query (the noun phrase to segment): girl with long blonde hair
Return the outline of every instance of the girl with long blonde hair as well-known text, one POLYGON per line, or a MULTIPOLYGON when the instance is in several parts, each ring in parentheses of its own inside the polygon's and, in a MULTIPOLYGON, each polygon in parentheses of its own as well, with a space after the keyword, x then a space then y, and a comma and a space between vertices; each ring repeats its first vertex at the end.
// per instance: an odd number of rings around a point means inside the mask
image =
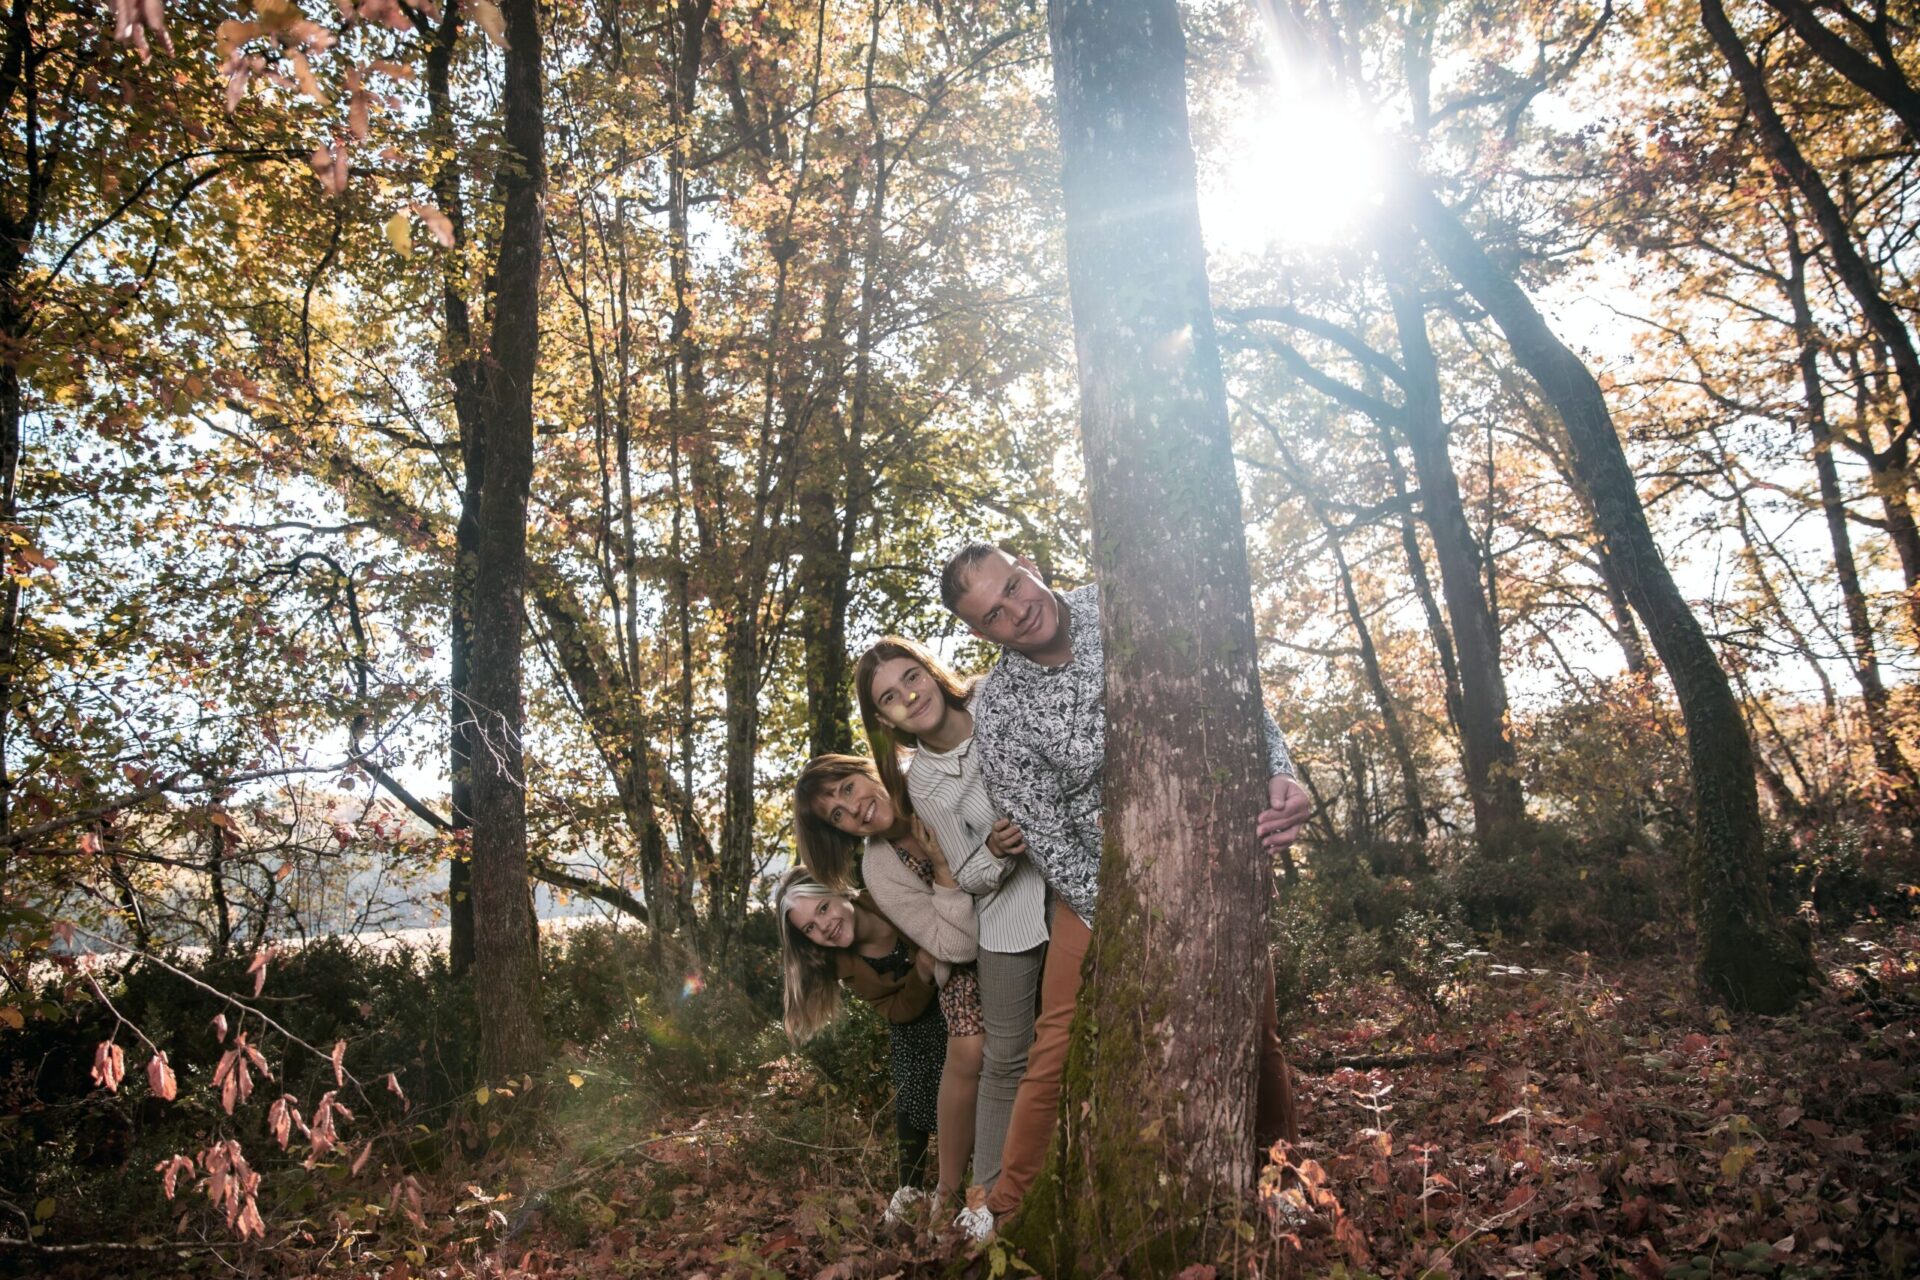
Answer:
POLYGON ((920 1197, 929 1140, 938 1120, 937 1101, 947 1034, 933 982, 934 958, 907 939, 877 907, 870 895, 819 882, 805 867, 794 866, 781 878, 775 894, 782 957, 784 1026, 793 1044, 805 1043, 840 1014, 842 986, 870 1004, 888 1023, 890 1072, 895 1092, 895 1117, 899 1147, 898 1184, 887 1210, 888 1222, 901 1218, 920 1197))

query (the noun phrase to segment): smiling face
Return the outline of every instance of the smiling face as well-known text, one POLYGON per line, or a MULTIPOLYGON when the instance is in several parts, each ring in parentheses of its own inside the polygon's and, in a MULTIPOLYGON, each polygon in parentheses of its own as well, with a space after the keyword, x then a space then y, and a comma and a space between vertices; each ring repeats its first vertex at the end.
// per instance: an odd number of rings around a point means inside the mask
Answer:
POLYGON ((797 899, 787 910, 789 925, 818 946, 837 949, 851 946, 855 940, 855 920, 853 904, 844 898, 829 896, 797 899))
POLYGON ((833 782, 811 799, 810 806, 815 816, 845 834, 863 837, 880 835, 891 828, 895 820, 894 806, 886 790, 877 779, 862 772, 855 772, 833 782))
POLYGON ((875 669, 870 691, 874 706, 881 718, 894 728, 916 739, 923 735, 937 732, 949 709, 944 692, 923 665, 913 658, 896 657, 884 660, 875 669))
POLYGON ((1057 596, 1045 586, 1028 562, 999 551, 980 560, 969 572, 953 609, 980 638, 1022 652, 1045 650, 1055 642, 1064 620, 1057 596))

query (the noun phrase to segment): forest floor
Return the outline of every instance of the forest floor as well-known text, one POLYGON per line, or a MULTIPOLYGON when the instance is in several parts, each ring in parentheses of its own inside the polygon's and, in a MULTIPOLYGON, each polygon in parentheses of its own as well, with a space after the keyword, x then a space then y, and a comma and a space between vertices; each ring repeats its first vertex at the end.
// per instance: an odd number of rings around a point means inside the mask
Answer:
MULTIPOLYGON (((1230 1274, 1305 1276, 1893 1277, 1920 1272, 1920 925, 1867 921, 1819 946, 1823 988, 1794 1016, 1737 1017, 1701 999, 1678 957, 1613 964, 1528 951, 1471 958, 1420 1000, 1388 978, 1346 985, 1293 1029, 1304 1132, 1292 1191, 1263 1198, 1257 1220, 1266 1224, 1237 1258, 1195 1259, 1187 1280, 1230 1274)), ((882 1228, 880 1214, 891 1186, 891 1124, 858 1117, 810 1067, 785 1059, 673 1112, 645 1104, 611 1064, 581 1066, 537 1148, 423 1187, 432 1241, 400 1246, 390 1226, 331 1249, 225 1258, 224 1274, 528 1279, 603 1276, 842 1280, 941 1275, 1014 1277, 1030 1270, 1006 1243, 971 1246, 951 1232, 882 1228)))
MULTIPOLYGON (((1308 1213, 1265 1212, 1269 1230, 1237 1268, 1266 1275, 1902 1276, 1920 1269, 1920 928, 1865 922, 1819 948, 1825 986, 1793 1017, 1736 1017, 1702 1000, 1676 957, 1608 966, 1577 957, 1487 956, 1419 1002, 1388 980, 1347 987, 1296 1027, 1306 1185, 1286 1194, 1308 1213)), ((1006 1245, 969 1246, 951 1234, 882 1230, 891 1134, 836 1115, 810 1072, 769 1068, 757 1095, 681 1116, 668 1134, 534 1175, 546 1205, 474 1270, 513 1278, 585 1275, 858 1278, 963 1273, 993 1277, 1025 1271, 1006 1245)))

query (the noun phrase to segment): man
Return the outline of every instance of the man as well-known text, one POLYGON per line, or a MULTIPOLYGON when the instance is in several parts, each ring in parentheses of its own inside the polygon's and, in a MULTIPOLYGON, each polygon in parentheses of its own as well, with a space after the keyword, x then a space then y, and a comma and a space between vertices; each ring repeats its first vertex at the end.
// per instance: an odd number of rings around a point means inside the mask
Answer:
MULTIPOLYGON (((964 546, 948 563, 941 578, 942 601, 978 636, 1001 646, 1002 656, 978 687, 973 705, 975 743, 989 795, 1024 835, 1028 852, 1056 894, 1039 1015, 1002 1156, 1001 1173, 986 1204, 996 1217, 1015 1210, 1042 1167, 1058 1115, 1060 1083, 1072 1015, 1097 900, 1104 754, 1104 659, 1099 626, 1097 587, 1090 585, 1063 596, 1045 586, 1032 562, 985 543, 964 546)), ((1266 966, 1256 1131, 1264 1147, 1279 1137, 1296 1138, 1291 1086, 1276 1029, 1271 968, 1266 966)), ((1256 824, 1262 846, 1274 853, 1292 843, 1310 814, 1311 802, 1297 782, 1283 741, 1270 716, 1264 719, 1270 770, 1268 804, 1256 824)))

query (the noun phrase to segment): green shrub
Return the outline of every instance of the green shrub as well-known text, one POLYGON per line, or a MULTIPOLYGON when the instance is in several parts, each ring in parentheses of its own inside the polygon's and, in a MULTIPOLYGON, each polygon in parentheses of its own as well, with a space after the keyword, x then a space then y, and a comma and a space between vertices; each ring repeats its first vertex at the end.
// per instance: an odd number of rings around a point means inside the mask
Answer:
POLYGON ((1474 929, 1581 950, 1621 955, 1664 940, 1686 915, 1685 853, 1678 848, 1656 848, 1646 836, 1625 829, 1601 830, 1579 837, 1549 824, 1537 824, 1531 833, 1503 850, 1472 850, 1462 857, 1448 876, 1467 923, 1474 929))
POLYGON ((716 975, 678 943, 666 946, 659 966, 654 963, 645 931, 593 923, 550 938, 543 949, 543 982, 550 1038, 589 1055, 610 1057, 647 1076, 662 1096, 682 1101, 709 1087, 726 1083, 782 1052, 773 1016, 749 990, 767 961, 750 939, 736 939, 737 972, 746 976, 732 979, 716 975))
POLYGON ((1852 820, 1838 820, 1810 832, 1776 828, 1769 833, 1766 855, 1773 905, 1783 915, 1811 913, 1825 928, 1838 929, 1866 915, 1909 909, 1914 897, 1906 886, 1920 884, 1920 859, 1912 842, 1889 837, 1881 828, 1852 820))

